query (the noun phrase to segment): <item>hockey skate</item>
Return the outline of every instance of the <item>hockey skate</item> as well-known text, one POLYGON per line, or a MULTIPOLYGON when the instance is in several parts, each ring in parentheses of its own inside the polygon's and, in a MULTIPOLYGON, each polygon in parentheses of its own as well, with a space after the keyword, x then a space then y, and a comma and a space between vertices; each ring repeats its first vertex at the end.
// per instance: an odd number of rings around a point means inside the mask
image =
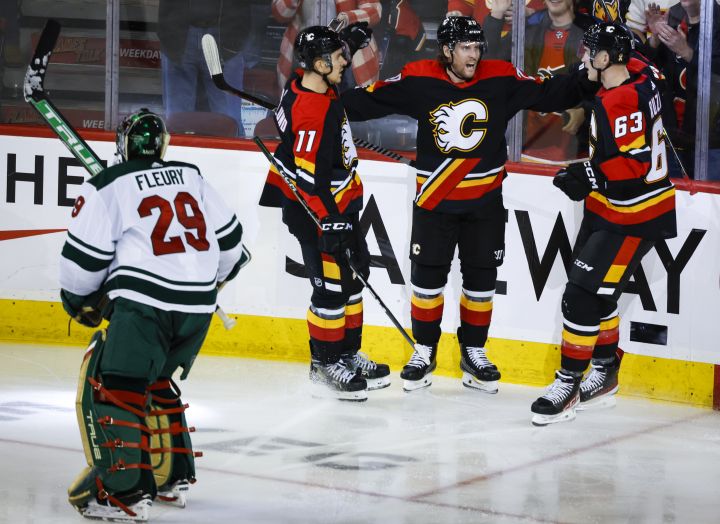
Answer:
POLYGON ((107 498, 101 501, 94 499, 90 500, 86 505, 76 508, 81 515, 86 518, 100 520, 116 522, 144 522, 148 521, 150 510, 153 504, 151 495, 145 494, 136 502, 128 505, 118 506, 110 503, 107 498))
POLYGON ((367 390, 369 391, 387 388, 390 384, 390 370, 388 364, 377 363, 369 358, 364 352, 358 352, 352 355, 344 356, 343 359, 351 371, 360 372, 367 383, 367 390))
POLYGON ((170 485, 158 490, 156 501, 170 505, 182 508, 186 507, 187 495, 191 483, 188 480, 184 479, 175 482, 170 485))
POLYGON ((555 376, 555 380, 547 389, 546 393, 532 404, 531 410, 534 414, 532 418, 532 424, 538 426, 544 426, 555 423, 570 421, 576 418, 576 406, 579 402, 580 398, 579 393, 581 378, 566 374, 560 371, 556 371, 555 376))
POLYGON ((592 363, 590 372, 585 377, 581 383, 580 388, 580 402, 577 408, 578 411, 613 407, 617 404, 615 396, 618 390, 618 376, 620 364, 619 360, 615 358, 614 362, 608 365, 603 365, 592 363))
POLYGON ((351 370, 343 360, 334 363, 324 364, 318 361, 312 360, 310 368, 310 378, 314 387, 313 396, 321 398, 335 398, 340 400, 355 401, 363 401, 367 400, 367 383, 360 373, 351 370))
POLYGON ((400 376, 404 381, 403 386, 404 392, 410 392, 422 388, 429 387, 432 383, 432 373, 436 368, 436 362, 437 346, 428 346, 416 343, 414 347, 414 351, 409 361, 404 367, 400 376))
POLYGON ((462 342, 460 330, 458 328, 458 340, 460 344, 461 354, 460 366, 463 373, 462 382, 465 387, 475 389, 495 395, 498 391, 498 387, 497 383, 501 376, 496 366, 487 358, 485 348, 479 347, 465 346, 462 342))

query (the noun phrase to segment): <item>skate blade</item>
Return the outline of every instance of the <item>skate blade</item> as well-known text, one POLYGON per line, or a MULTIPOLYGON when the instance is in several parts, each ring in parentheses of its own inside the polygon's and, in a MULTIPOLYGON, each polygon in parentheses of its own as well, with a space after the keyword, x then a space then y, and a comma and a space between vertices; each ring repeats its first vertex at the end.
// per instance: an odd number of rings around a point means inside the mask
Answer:
POLYGON ((464 386, 471 389, 475 389, 491 394, 496 394, 498 391, 498 381, 481 381, 469 373, 463 372, 462 382, 464 386))
POLYGON ((152 501, 148 499, 139 502, 129 507, 129 508, 136 516, 129 515, 121 509, 114 506, 104 506, 92 501, 85 507, 77 509, 82 516, 89 519, 116 522, 144 522, 148 521, 152 501))
POLYGON ((428 374, 420 380, 414 381, 403 379, 403 390, 408 393, 410 392, 429 387, 432 383, 432 374, 428 374))
POLYGON ((584 402, 580 402, 576 409, 579 411, 588 411, 615 407, 617 401, 615 395, 616 389, 607 394, 597 398, 584 402))
POLYGON ((531 421, 533 425, 541 427, 556 423, 567 422, 574 420, 576 417, 576 408, 573 407, 558 414, 552 415, 534 414, 531 421))
POLYGON ((367 385, 367 390, 372 391, 382 389, 389 387, 391 383, 390 376, 389 376, 372 379, 366 379, 367 385))
POLYGON ((362 402, 367 400, 367 390, 361 390, 353 392, 336 391, 321 383, 313 383, 312 392, 312 397, 320 399, 330 399, 355 402, 362 402))

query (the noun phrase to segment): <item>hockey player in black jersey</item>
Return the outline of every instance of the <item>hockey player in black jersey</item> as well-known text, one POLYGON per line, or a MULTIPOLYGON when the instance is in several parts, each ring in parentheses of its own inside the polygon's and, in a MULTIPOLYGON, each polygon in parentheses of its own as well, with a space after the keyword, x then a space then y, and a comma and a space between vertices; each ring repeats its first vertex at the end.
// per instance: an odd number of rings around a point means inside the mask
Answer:
POLYGON ((363 316, 362 285, 350 269, 346 255, 349 249, 356 268, 368 277, 370 257, 359 222, 363 193, 362 183, 356 170, 358 161, 349 125, 336 88, 353 52, 368 43, 370 32, 366 23, 352 24, 339 34, 323 26, 308 27, 297 35, 294 51, 302 69, 288 79, 275 115, 282 140, 275 153, 276 162, 294 182, 297 190, 322 224, 321 231, 272 166, 260 202, 262 206, 283 207, 283 221, 300 243, 305 269, 313 290, 307 317, 311 356, 310 377, 319 396, 329 395, 344 400, 362 401, 367 399, 367 390, 383 388, 390 384, 388 365, 376 363, 360 352, 363 316))
POLYGON ((657 81, 647 63, 631 58, 633 40, 624 26, 603 22, 590 28, 584 35, 584 62, 591 78, 596 77, 603 83, 593 102, 590 125, 590 161, 570 165, 557 173, 553 183, 575 201, 584 200, 584 217, 576 240, 568 282, 562 298, 563 325, 561 351, 561 368, 546 393, 532 404, 533 424, 543 425, 575 419, 575 410, 615 405, 621 354, 618 350, 619 332, 618 299, 641 260, 657 240, 676 236, 675 189, 668 177, 661 99, 657 81), (583 380, 583 374, 591 363, 591 370, 583 380))
POLYGON ((599 84, 587 81, 586 71, 577 71, 572 76, 562 75, 543 81, 528 76, 508 62, 482 59, 486 41, 480 25, 471 17, 449 16, 441 24, 437 33, 440 55, 439 60, 423 60, 407 64, 399 75, 366 88, 347 91, 341 96, 350 120, 367 120, 396 113, 410 116, 418 120, 416 174, 417 193, 414 202, 410 251, 412 292, 411 317, 416 344, 414 352, 401 374, 406 392, 430 385, 436 359, 444 302, 443 293, 454 252, 458 248, 463 283, 460 301, 460 325, 458 329, 464 385, 491 393, 496 393, 500 372, 487 356, 485 348, 492 312, 497 270, 504 258, 505 211, 501 191, 507 157, 505 134, 507 122, 523 108, 547 112, 561 111, 574 106, 599 88, 599 84))

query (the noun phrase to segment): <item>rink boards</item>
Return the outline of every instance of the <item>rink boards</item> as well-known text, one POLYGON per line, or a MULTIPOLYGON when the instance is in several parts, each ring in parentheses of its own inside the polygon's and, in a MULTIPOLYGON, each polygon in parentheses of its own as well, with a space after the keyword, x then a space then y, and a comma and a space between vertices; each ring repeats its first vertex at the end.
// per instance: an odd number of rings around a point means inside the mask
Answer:
MULTIPOLYGON (((720 355, 715 337, 720 301, 720 195, 708 192, 677 191, 679 237, 659 243, 647 256, 620 303, 622 348, 627 352, 621 377, 622 391, 627 393, 710 406, 714 405, 720 355)), ((3 255, 0 259, 0 339, 83 344, 90 332, 75 323, 68 338, 67 319, 58 301, 58 260, 73 201, 85 175, 57 139, 43 138, 45 131, 21 131, 2 126, 0 138, 0 237, 3 255), (20 132, 42 136, 9 136, 20 132)), ((252 143, 217 140, 214 149, 172 144, 166 158, 195 163, 235 210, 244 228, 244 240, 254 259, 221 293, 220 301, 225 311, 237 317, 238 327, 226 333, 218 323, 213 328, 203 352, 291 360, 307 359, 306 311, 310 289, 302 274, 300 249, 281 222, 279 210, 257 207, 268 164, 252 143)), ((491 329, 490 354, 502 370, 504 381, 537 385, 547 383, 558 363, 561 320, 560 300, 566 281, 571 248, 583 212, 580 204, 571 202, 551 184, 551 177, 511 173, 503 185, 507 211, 505 264, 500 268, 491 329)), ((365 185, 365 208, 361 217, 373 262, 370 282, 404 326, 410 326, 409 239, 415 183, 413 170, 403 164, 362 159, 358 168, 365 185)), ((397 368, 410 356, 410 348, 370 296, 366 293, 364 349, 376 359, 387 361, 397 368)), ((460 376, 454 331, 459 322, 460 272, 455 262, 447 285, 439 366, 442 373, 460 376)), ((115 149, 108 133, 92 133, 90 144, 102 159, 110 160, 115 149)), ((173 144, 200 143, 199 139, 173 137, 173 144)))

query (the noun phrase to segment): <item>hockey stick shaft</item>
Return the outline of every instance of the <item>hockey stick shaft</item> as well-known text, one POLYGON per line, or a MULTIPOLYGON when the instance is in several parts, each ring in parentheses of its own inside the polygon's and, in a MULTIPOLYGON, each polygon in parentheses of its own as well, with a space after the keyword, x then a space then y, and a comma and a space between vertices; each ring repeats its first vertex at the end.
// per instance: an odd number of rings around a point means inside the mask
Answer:
MULTIPOLYGON (((44 79, 52 52, 58 39, 61 27, 57 21, 49 19, 44 28, 39 39, 32 59, 26 73, 24 84, 24 96, 26 101, 31 104, 68 149, 88 172, 92 177, 103 171, 104 166, 99 157, 79 135, 72 126, 50 100, 44 88, 44 79)), ((226 329, 231 329, 235 321, 229 318, 218 304, 216 311, 226 329)))
POLYGON ((689 177, 688 173, 686 171, 677 151, 672 142, 667 132, 664 128, 663 131, 664 137, 673 153, 676 160, 680 167, 683 178, 689 185, 689 193, 692 197, 696 192, 693 179, 689 177))
MULTIPOLYGON (((212 35, 207 34, 202 37, 202 44, 204 56, 213 82, 217 88, 233 95, 247 100, 254 104, 274 112, 277 108, 276 104, 269 101, 246 92, 230 85, 226 80, 224 76, 216 42, 212 35)), ((353 142, 358 146, 371 150, 401 163, 409 165, 413 165, 413 161, 410 159, 385 148, 353 136, 353 142)))
MULTIPOLYGON (((284 171, 259 137, 255 136, 253 140, 260 149, 270 163, 280 175, 292 193, 305 210, 316 225, 321 228, 320 221, 314 212, 309 206, 303 196, 300 194, 292 180, 284 171)), ((370 293, 393 324, 414 350, 414 342, 365 277, 356 268, 351 258, 352 252, 347 248, 345 255, 348 265, 358 279, 362 284, 370 293)))

